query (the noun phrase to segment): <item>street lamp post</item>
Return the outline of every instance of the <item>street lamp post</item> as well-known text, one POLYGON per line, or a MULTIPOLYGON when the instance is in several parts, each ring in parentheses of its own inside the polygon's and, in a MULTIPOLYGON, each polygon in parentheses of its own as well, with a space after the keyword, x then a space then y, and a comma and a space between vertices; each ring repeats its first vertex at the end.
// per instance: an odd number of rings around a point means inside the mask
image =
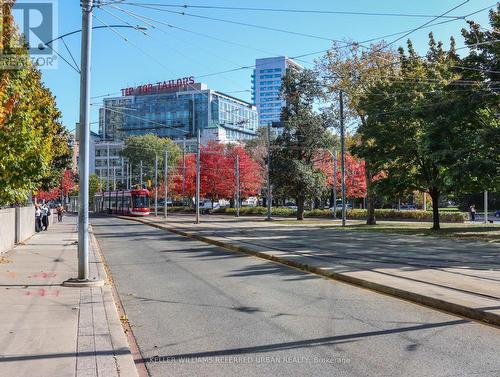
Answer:
POLYGON ((76 279, 69 279, 62 284, 68 286, 88 287, 91 286, 102 286, 104 282, 101 280, 91 279, 89 275, 89 160, 90 148, 89 144, 90 130, 90 73, 91 51, 92 25, 92 18, 93 0, 82 0, 82 30, 81 53, 80 94, 80 117, 79 140, 80 144, 79 153, 79 169, 80 177, 79 198, 80 206, 78 216, 78 275, 76 279))
POLYGON ((272 219, 271 214, 272 216, 272 200, 271 183, 270 179, 271 159, 271 123, 269 123, 267 129, 267 184, 267 220, 269 221, 272 219))
POLYGON ((484 223, 487 224, 488 222, 488 191, 484 191, 484 223))
POLYGON ((157 212, 158 206, 158 164, 158 156, 159 155, 155 154, 155 205, 154 209, 155 213, 155 218, 158 214, 158 210, 157 212))
POLYGON ((195 200, 196 224, 200 224, 200 170, 201 160, 200 162, 201 156, 200 157, 201 151, 200 152, 201 147, 201 139, 200 130, 198 127, 197 134, 197 143, 196 166, 196 195, 195 200))
POLYGON ((164 211, 164 215, 165 219, 167 218, 168 210, 167 199, 168 201, 168 151, 166 148, 165 152, 164 161, 164 194, 165 198, 164 211))
POLYGON ((129 175, 130 185, 130 189, 133 189, 133 166, 131 161, 129 164, 130 177, 129 175))
POLYGON ((121 180, 120 178, 121 187, 122 191, 124 188, 124 159, 125 158, 121 157, 121 180))
POLYGON ((337 152, 338 151, 334 150, 332 155, 333 165, 333 214, 333 218, 335 218, 336 220, 337 194, 337 152))
POLYGON ((236 162, 236 196, 235 194, 236 200, 236 217, 239 217, 240 213, 240 173, 239 158, 239 154, 238 156, 237 154, 235 164, 236 162))
POLYGON ((344 120, 343 105, 344 107, 343 100, 343 93, 344 92, 340 91, 339 98, 340 104, 339 108, 340 112, 340 130, 341 136, 340 134, 341 150, 341 182, 342 188, 341 186, 342 204, 342 226, 345 227, 346 223, 346 198, 345 175, 345 139, 344 120))
POLYGON ((140 164, 140 189, 143 189, 143 163, 141 159, 140 164))

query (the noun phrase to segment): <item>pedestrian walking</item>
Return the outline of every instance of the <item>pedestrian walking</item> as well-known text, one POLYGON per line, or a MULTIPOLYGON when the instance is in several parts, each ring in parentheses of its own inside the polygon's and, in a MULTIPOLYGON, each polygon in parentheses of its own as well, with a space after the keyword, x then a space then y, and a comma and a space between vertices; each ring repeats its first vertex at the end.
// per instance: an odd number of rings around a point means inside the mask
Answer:
POLYGON ((64 209, 62 205, 58 205, 57 209, 58 221, 58 222, 62 222, 63 221, 63 217, 64 209))
POLYGON ((42 230, 47 231, 48 229, 49 221, 49 217, 51 214, 50 209, 47 204, 44 204, 42 207, 42 230))
POLYGON ((475 204, 473 204, 469 207, 470 219, 473 223, 475 220, 476 215, 476 211, 475 204))
POLYGON ((36 232, 40 232, 42 229, 41 216, 42 218, 42 212, 39 205, 36 204, 35 207, 35 230, 36 232))

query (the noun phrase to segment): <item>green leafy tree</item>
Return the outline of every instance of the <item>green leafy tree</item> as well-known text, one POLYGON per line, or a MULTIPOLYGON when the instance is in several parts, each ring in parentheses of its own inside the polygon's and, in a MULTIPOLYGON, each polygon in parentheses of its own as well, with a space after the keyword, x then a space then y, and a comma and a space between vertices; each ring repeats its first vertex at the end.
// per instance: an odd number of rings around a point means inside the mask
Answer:
POLYGON ((91 208, 92 208, 94 202, 94 198, 95 194, 101 190, 101 186, 99 177, 95 174, 91 174, 89 177, 89 200, 91 208))
POLYGON ((463 29, 462 34, 469 49, 469 54, 462 60, 461 67, 463 79, 469 81, 475 81, 483 83, 475 97, 465 103, 464 111, 476 118, 475 127, 464 127, 463 123, 459 123, 460 129, 454 129, 472 142, 468 149, 459 151, 462 158, 455 160, 456 179, 461 182, 462 193, 471 193, 485 190, 500 191, 500 146, 498 141, 500 137, 500 44, 497 39, 500 34, 500 2, 495 9, 490 10, 489 16, 490 22, 490 28, 485 28, 472 21, 468 21, 470 30, 463 29))
POLYGON ((491 9, 489 14, 490 28, 485 28, 473 21, 468 21, 470 30, 462 29, 462 34, 465 40, 465 44, 469 47, 469 55, 463 59, 463 76, 470 80, 481 81, 485 82, 488 88, 495 93, 500 93, 500 44, 498 40, 500 33, 500 3, 498 3, 496 9, 491 9))
MULTIPOLYGON (((135 174, 137 173, 141 160, 143 165, 143 177, 144 181, 154 179, 155 156, 158 156, 158 169, 161 173, 163 169, 165 150, 168 151, 168 166, 174 166, 177 160, 181 155, 181 150, 171 139, 165 138, 161 138, 153 134, 149 134, 141 136, 133 136, 126 139, 124 148, 122 152, 123 156, 128 159, 133 166, 135 174)), ((162 177, 160 173, 158 177, 162 177)))
POLYGON ((326 178, 324 172, 317 166, 318 150, 332 147, 332 136, 327 129, 325 119, 314 111, 314 103, 321 95, 316 78, 316 74, 309 70, 297 71, 289 68, 283 80, 282 91, 287 104, 282 111, 281 119, 284 124, 283 133, 277 137, 272 147, 272 163, 271 180, 275 192, 278 196, 295 198, 297 209, 297 220, 303 220, 304 214, 304 205, 306 200, 311 200, 322 195, 326 188, 326 178))
MULTIPOLYGON (((346 123, 366 124, 367 119, 366 113, 362 108, 360 102, 370 86, 382 77, 393 76, 398 70, 398 57, 395 51, 385 48, 384 42, 373 44, 367 47, 353 43, 348 49, 336 41, 325 55, 318 61, 317 68, 326 84, 325 92, 329 102, 333 104, 330 110, 331 116, 335 119, 339 119, 338 108, 340 90, 344 93, 346 123)), ((377 166, 372 165, 366 160, 365 169, 365 177, 367 184, 367 224, 372 225, 376 224, 375 213, 376 186, 371 183, 379 171, 377 166)))
MULTIPOLYGON (((442 195, 460 190, 474 182, 473 176, 459 179, 460 169, 463 164, 456 161, 466 161, 472 154, 479 140, 472 136, 485 130, 485 124, 492 118, 485 114, 489 109, 482 107, 483 82, 470 82, 465 88, 460 72, 456 67, 462 64, 455 51, 455 41, 451 39, 450 50, 445 52, 441 42, 436 42, 430 33, 429 40, 429 51, 425 57, 418 56, 409 40, 407 54, 400 48, 400 70, 395 78, 382 78, 375 83, 361 100, 361 108, 367 113, 367 121, 358 129, 363 143, 354 148, 355 153, 383 172, 375 184, 384 193, 402 194, 417 190, 429 193, 432 199, 433 215, 433 229, 439 230, 439 200, 442 195)), ((483 171, 488 172, 486 166, 483 171)))
POLYGON ((51 178, 60 177, 62 170, 66 167, 65 159, 69 154, 66 134, 60 122, 60 113, 57 108, 55 100, 50 91, 42 83, 40 71, 31 65, 28 53, 27 46, 15 47, 10 42, 20 38, 12 19, 11 12, 11 4, 3 4, 2 23, 1 29, 0 48, 5 55, 15 56, 24 62, 18 69, 0 69, 0 151, 0 204, 17 203, 24 202, 31 191, 43 186, 47 189, 51 188, 51 178))

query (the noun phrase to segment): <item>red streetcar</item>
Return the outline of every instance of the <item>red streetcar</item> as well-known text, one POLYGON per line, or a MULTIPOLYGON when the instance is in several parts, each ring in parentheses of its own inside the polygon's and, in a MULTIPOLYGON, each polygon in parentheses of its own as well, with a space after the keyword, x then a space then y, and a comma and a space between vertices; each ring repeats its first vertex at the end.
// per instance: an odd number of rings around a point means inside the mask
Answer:
POLYGON ((95 212, 105 212, 111 214, 118 214, 134 216, 148 216, 150 213, 150 199, 151 195, 149 191, 145 189, 136 189, 132 190, 127 190, 104 192, 95 194, 94 199, 95 212))

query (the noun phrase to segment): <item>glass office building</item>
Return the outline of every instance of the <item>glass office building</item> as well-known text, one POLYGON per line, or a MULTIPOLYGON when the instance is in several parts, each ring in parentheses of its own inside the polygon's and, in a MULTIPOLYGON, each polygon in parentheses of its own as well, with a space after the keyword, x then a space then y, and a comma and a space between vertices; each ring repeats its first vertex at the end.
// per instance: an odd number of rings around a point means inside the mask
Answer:
POLYGON ((236 142, 246 140, 255 137, 258 124, 258 114, 255 106, 247 102, 214 90, 208 89, 205 84, 199 83, 172 85, 159 83, 155 84, 149 84, 134 88, 122 89, 123 96, 104 99, 99 115, 99 132, 103 140, 123 140, 129 136, 151 134, 176 140, 195 138, 199 128, 204 143, 210 140, 216 140, 222 142, 236 142))
POLYGON ((280 121, 281 110, 285 105, 281 92, 282 77, 284 76, 288 68, 302 69, 302 67, 287 57, 286 56, 276 57, 256 59, 255 68, 252 77, 252 99, 257 108, 259 116, 259 126, 265 126, 271 123, 280 121))

